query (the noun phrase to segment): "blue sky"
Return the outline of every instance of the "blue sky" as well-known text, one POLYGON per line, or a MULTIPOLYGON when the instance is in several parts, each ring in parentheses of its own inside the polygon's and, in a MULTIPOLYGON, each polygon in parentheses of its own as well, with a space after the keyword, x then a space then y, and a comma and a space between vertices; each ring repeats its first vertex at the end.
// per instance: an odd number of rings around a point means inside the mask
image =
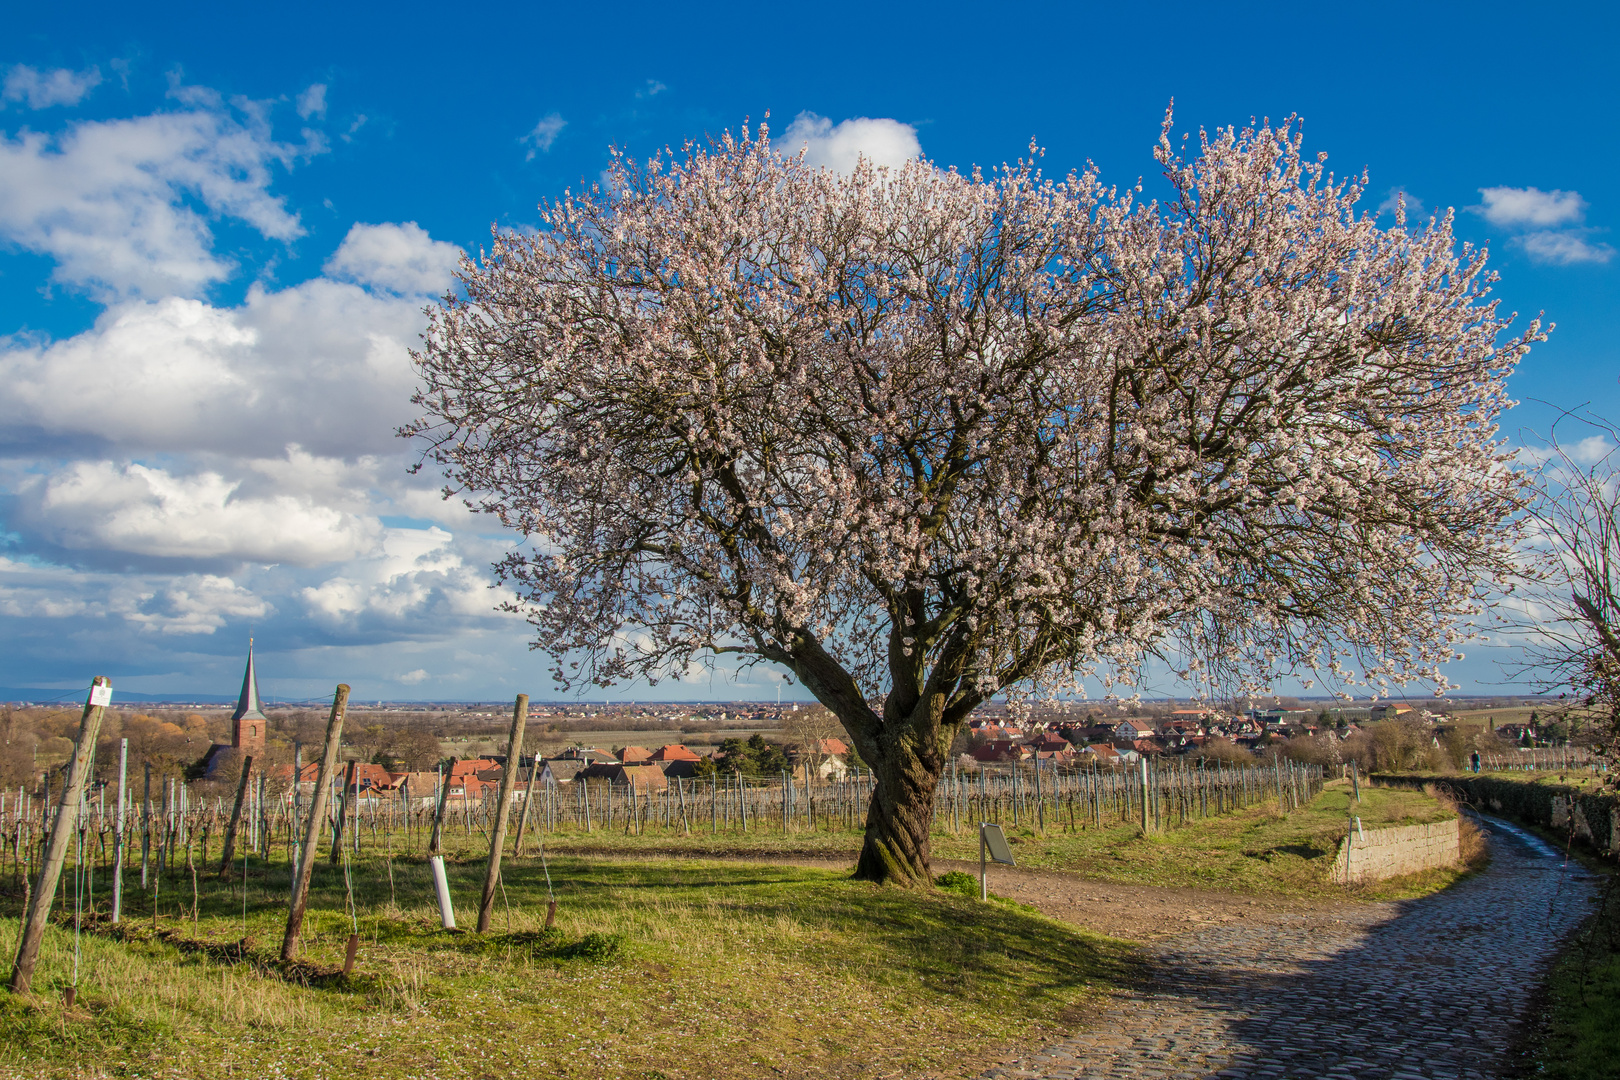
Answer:
MULTIPOLYGON (((741 7, 678 5, 261 5, 13 5, 0 60, 0 686, 71 688, 102 672, 130 691, 231 693, 248 633, 257 635, 267 691, 284 698, 316 697, 341 678, 363 698, 551 696, 519 622, 493 613, 487 566, 510 540, 434 496, 432 479, 406 476, 409 450, 389 433, 410 414, 408 361, 427 298, 445 286, 458 248, 477 248, 491 229, 532 223, 538 201, 595 179, 615 143, 637 156, 761 116, 829 164, 857 151, 895 160, 916 153, 962 169, 1014 159, 1038 138, 1050 172, 1096 163, 1114 181, 1150 176, 1158 122, 1171 98, 1182 129, 1301 114, 1307 142, 1341 172, 1368 171, 1371 209, 1398 190, 1423 209, 1456 207, 1458 235, 1491 246, 1505 309, 1546 314, 1559 328, 1516 375, 1509 431, 1545 426, 1548 402, 1620 416, 1620 352, 1611 333, 1620 278, 1614 14, 1608 5, 1381 5, 848 5, 741 7)), ((776 686, 760 674, 688 688, 698 697, 773 697, 776 686)), ((1476 650, 1452 677, 1474 690, 1499 689, 1489 650, 1476 650)))

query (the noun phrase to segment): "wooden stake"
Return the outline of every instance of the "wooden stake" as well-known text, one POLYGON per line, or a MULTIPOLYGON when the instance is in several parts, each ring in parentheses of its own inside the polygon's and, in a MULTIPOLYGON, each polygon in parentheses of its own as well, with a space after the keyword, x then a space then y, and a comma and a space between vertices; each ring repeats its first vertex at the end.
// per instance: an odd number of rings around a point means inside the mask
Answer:
POLYGON ((282 961, 291 961, 296 953, 299 935, 307 903, 309 886, 316 855, 316 848, 324 817, 330 780, 337 761, 346 706, 351 687, 340 683, 336 689, 327 728, 323 755, 315 786, 305 842, 301 852, 281 955, 282 961))
POLYGON ((429 854, 440 854, 442 849, 442 827, 446 811, 450 785, 450 777, 458 759, 452 756, 449 769, 442 776, 438 800, 430 837, 429 854))
POLYGON ((251 754, 243 757, 242 770, 231 816, 224 840, 222 857, 219 874, 222 880, 228 877, 232 868, 232 862, 237 834, 241 820, 253 762, 251 754))
POLYGON ((330 863, 336 867, 341 857, 345 824, 351 798, 358 804, 356 775, 357 763, 351 760, 347 764, 342 782, 343 786, 339 796, 339 807, 334 819, 332 848, 330 854, 330 863))
POLYGON ((515 787, 517 772, 515 762, 523 742, 529 697, 520 693, 515 700, 512 723, 508 743, 507 767, 503 770, 491 839, 490 852, 477 924, 477 933, 487 933, 499 878, 512 792, 515 787))
POLYGON ((538 750, 534 757, 525 793, 525 800, 521 811, 515 836, 513 854, 514 858, 520 857, 523 839, 527 821, 530 815, 530 806, 533 797, 538 771, 539 757, 538 750))
POLYGON ((356 958, 359 941, 358 933, 351 933, 348 939, 343 974, 346 978, 351 975, 356 958))
POLYGON ((82 715, 79 735, 37 883, 32 890, 10 984, 12 993, 22 994, 28 992, 71 838, 75 829, 89 763, 110 697, 110 680, 103 676, 96 676, 82 715))

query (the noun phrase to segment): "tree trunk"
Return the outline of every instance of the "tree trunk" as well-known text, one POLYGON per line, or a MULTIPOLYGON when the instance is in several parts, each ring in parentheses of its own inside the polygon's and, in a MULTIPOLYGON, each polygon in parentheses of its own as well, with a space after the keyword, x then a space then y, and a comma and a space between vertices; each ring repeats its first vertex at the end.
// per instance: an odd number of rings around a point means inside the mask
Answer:
POLYGON ((924 722, 917 727, 907 723, 894 737, 863 740, 862 752, 877 781, 869 806, 864 842, 854 875, 856 879, 912 887, 931 887, 930 852, 935 790, 944 769, 938 724, 924 722))
MULTIPOLYGON (((801 651, 789 659, 803 684, 838 718, 860 755, 872 770, 876 784, 870 801, 864 842, 854 875, 856 879, 910 887, 931 888, 930 838, 936 786, 942 776, 955 729, 979 699, 958 699, 949 706, 954 714, 947 723, 948 692, 924 686, 919 662, 898 632, 890 635, 890 664, 895 676, 881 714, 873 710, 852 678, 814 642, 807 639, 801 651)), ((943 680, 952 688, 958 675, 943 680)))

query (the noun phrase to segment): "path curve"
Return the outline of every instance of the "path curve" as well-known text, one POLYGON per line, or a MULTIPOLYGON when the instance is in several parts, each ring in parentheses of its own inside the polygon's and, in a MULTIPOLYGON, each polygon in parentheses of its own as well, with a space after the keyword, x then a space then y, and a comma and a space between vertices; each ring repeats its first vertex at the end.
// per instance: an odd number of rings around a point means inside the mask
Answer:
POLYGON ((1335 1080, 1484 1080, 1497 1074, 1517 1036, 1528 998, 1558 943, 1588 912, 1595 879, 1540 839, 1504 821, 1481 818, 1492 847, 1492 863, 1484 873, 1422 900, 1336 907, 1314 912, 1268 912, 1235 924, 1213 925, 1151 941, 1144 949, 1152 976, 1143 986, 1117 996, 1084 1032, 983 1074, 985 1080, 1073 1080, 1077 1078, 1331 1078, 1335 1080))

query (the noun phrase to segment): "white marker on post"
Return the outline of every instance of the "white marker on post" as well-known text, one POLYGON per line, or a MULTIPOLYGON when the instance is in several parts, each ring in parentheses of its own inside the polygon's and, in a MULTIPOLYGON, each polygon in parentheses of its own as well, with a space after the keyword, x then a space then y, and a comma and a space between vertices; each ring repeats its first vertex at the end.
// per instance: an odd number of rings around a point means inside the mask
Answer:
POLYGON ((433 855, 430 860, 443 928, 450 930, 456 929, 455 917, 444 864, 443 856, 433 855))

